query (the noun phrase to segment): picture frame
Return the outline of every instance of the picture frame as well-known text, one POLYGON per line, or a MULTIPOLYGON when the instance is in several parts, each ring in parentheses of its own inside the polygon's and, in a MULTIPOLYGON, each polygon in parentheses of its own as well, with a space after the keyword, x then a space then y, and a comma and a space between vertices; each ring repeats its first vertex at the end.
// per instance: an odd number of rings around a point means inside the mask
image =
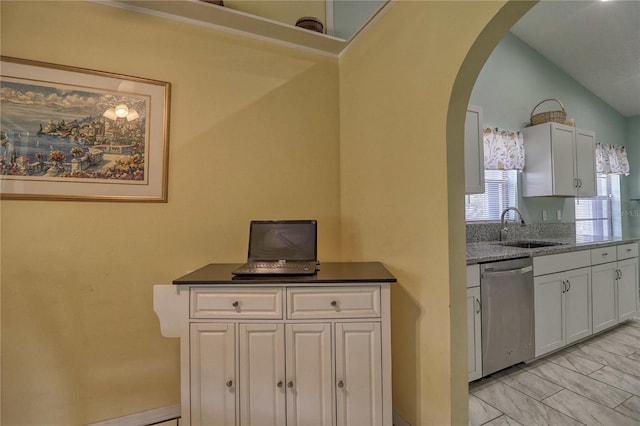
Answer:
POLYGON ((26 200, 167 202, 169 142, 169 119, 170 83, 156 80, 4 56, 0 56, 0 199, 26 200))

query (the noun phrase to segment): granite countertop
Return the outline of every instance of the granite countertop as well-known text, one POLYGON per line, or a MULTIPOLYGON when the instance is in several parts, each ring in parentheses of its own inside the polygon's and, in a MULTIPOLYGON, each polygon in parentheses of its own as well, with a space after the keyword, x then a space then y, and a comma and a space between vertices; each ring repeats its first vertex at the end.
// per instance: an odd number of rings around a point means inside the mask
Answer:
POLYGON ((556 245, 531 249, 514 247, 503 246, 500 241, 487 241, 467 243, 466 248, 467 265, 510 259, 524 257, 532 257, 594 248, 610 246, 625 243, 638 242, 640 238, 617 238, 607 239, 595 237, 563 238, 547 238, 541 239, 529 238, 525 239, 532 242, 539 241, 559 243, 556 245))
POLYGON ((309 284, 330 283, 353 284, 365 284, 375 282, 384 282, 393 283, 398 280, 379 262, 320 262, 318 273, 311 275, 277 275, 235 276, 231 273, 242 264, 210 264, 188 274, 173 281, 174 285, 218 285, 241 284, 309 284))

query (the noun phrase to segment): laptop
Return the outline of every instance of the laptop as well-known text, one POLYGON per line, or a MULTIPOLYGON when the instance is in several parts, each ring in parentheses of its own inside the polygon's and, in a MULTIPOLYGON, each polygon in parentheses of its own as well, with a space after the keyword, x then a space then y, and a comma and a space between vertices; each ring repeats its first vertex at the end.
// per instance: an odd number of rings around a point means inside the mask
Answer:
POLYGON ((248 259, 246 263, 232 272, 235 275, 311 275, 316 273, 317 263, 317 220, 278 220, 276 221, 251 221, 248 252, 248 259))

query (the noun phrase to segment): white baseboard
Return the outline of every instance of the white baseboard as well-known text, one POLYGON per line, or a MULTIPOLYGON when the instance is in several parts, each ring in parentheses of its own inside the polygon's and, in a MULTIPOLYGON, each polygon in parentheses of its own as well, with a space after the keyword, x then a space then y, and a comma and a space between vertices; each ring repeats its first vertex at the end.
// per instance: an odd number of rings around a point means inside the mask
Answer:
POLYGON ((395 411, 393 411, 392 416, 393 426, 411 426, 410 424, 395 411))
POLYGON ((89 426, 146 426, 175 419, 180 417, 180 405, 176 404, 133 414, 88 425, 89 426))

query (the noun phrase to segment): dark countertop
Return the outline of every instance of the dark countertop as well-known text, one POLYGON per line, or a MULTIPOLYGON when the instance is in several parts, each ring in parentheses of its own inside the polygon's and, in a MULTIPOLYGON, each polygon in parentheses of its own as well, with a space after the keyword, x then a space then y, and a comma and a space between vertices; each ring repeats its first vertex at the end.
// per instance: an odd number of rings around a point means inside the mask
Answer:
MULTIPOLYGON (((540 241, 550 241, 562 244, 552 246, 528 249, 504 246, 500 245, 500 241, 488 241, 471 243, 467 243, 466 248, 467 265, 524 257, 532 257, 573 251, 584 250, 601 247, 637 242, 639 238, 622 238, 604 239, 601 237, 581 237, 578 239, 544 239, 540 241)), ((534 239, 527 239, 527 241, 537 241, 534 239)))
POLYGON ((324 262, 319 264, 319 269, 316 274, 312 275, 279 276, 273 275, 249 276, 233 276, 231 272, 242 265, 240 264, 210 264, 174 280, 172 284, 181 285, 218 285, 241 284, 285 284, 289 283, 304 284, 337 283, 346 283, 350 284, 380 282, 394 283, 398 280, 379 262, 324 262))

